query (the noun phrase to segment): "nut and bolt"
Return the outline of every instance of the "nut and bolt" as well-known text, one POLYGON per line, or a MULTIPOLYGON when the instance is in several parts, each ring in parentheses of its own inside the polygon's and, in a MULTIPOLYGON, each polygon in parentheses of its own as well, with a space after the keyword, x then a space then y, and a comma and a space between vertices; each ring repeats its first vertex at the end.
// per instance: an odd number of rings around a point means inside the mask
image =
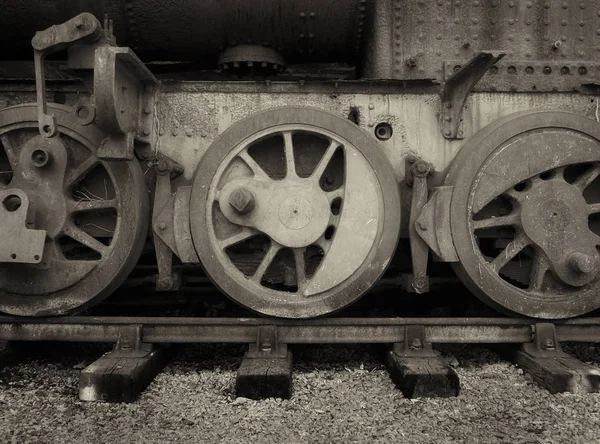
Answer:
POLYGON ((420 338, 413 338, 410 348, 414 350, 417 350, 422 348, 422 342, 420 338))
POLYGON ((33 151, 31 157, 31 161, 34 166, 38 168, 41 168, 45 166, 50 162, 51 158, 50 152, 44 148, 38 148, 33 151))
POLYGON ((423 174, 427 173, 429 169, 427 165, 423 162, 419 162, 421 163, 417 163, 416 168, 417 172, 421 174, 423 174))
POLYGON ((251 191, 244 187, 239 187, 232 192, 229 197, 229 205, 233 208, 235 212, 241 215, 246 214, 253 210, 255 206, 255 197, 251 191))
POLYGON ((160 173, 164 173, 168 171, 168 167, 167 163, 163 160, 162 160, 158 162, 156 166, 158 172, 160 173))
POLYGON ((555 343, 553 339, 546 339, 545 344, 545 348, 548 349, 554 349, 555 347, 555 343))
POLYGON ((163 277, 158 280, 158 286, 160 289, 165 290, 170 289, 172 285, 172 281, 171 279, 167 277, 163 277))
POLYGON ((589 255, 580 252, 576 252, 571 254, 568 260, 569 267, 575 272, 581 274, 587 274, 592 272, 595 268, 595 261, 593 257, 589 255))

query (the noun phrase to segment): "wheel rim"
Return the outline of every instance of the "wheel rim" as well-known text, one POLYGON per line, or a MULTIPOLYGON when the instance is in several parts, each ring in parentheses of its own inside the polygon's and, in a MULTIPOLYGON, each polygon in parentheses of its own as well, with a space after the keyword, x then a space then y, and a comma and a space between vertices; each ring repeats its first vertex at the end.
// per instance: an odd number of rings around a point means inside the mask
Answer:
POLYGON ((94 154, 105 135, 93 125, 82 127, 66 107, 51 105, 61 133, 56 138, 46 139, 37 134, 36 105, 24 105, 0 111, 0 135, 4 156, 3 170, 10 169, 10 173, 3 176, 0 192, 5 194, 12 189, 23 191, 35 208, 34 228, 48 231, 41 264, 4 264, 0 268, 0 310, 11 314, 31 316, 61 314, 83 309, 110 294, 127 276, 139 258, 147 230, 147 200, 143 176, 138 162, 102 162, 94 154))
POLYGON ((226 294, 247 307, 262 314, 294 318, 303 318, 324 315, 340 309, 359 298, 383 272, 394 251, 399 229, 399 206, 396 182, 389 163, 368 135, 351 123, 328 113, 300 108, 284 108, 265 112, 236 124, 216 141, 200 164, 193 186, 191 200, 191 221, 194 244, 207 273, 226 294), (352 239, 352 249, 347 248, 352 239))
POLYGON ((455 268, 460 278, 481 299, 500 310, 533 317, 555 319, 580 315, 600 307, 599 289, 600 258, 598 251, 600 229, 595 216, 600 210, 596 202, 600 190, 595 180, 600 173, 600 131, 597 123, 583 117, 568 113, 546 111, 522 113, 505 118, 483 130, 460 151, 448 175, 446 183, 454 186, 451 208, 451 229, 460 262, 455 268))

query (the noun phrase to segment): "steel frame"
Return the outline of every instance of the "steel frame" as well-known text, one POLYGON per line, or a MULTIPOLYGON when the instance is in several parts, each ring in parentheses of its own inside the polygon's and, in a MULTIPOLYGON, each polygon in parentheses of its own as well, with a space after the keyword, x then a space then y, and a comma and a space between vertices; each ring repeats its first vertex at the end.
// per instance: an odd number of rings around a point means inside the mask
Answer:
MULTIPOLYGON (((84 316, 49 318, 25 318, 0 316, 0 341, 52 341, 116 343, 119 337, 133 326, 141 326, 142 340, 147 343, 255 343, 262 327, 269 326, 276 327, 279 342, 283 344, 311 344, 394 343, 403 342, 406 326, 423 326, 428 343, 526 343, 534 341, 537 321, 532 319, 516 318, 330 318, 299 321, 265 318, 137 317, 100 317, 84 316)), ((579 318, 555 322, 557 342, 600 342, 600 318, 579 318)))

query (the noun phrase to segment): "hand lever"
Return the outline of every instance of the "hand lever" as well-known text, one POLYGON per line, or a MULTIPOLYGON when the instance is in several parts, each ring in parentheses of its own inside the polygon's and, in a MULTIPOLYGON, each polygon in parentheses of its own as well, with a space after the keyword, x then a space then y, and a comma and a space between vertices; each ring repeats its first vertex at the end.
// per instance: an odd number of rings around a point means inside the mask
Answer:
POLYGON ((90 13, 83 13, 62 24, 53 26, 43 31, 37 31, 32 40, 32 46, 34 50, 34 60, 36 83, 36 89, 38 113, 38 125, 40 134, 47 138, 56 136, 57 132, 55 116, 47 114, 46 92, 44 64, 47 55, 65 49, 72 44, 79 41, 93 42, 101 38, 104 34, 99 20, 90 13))

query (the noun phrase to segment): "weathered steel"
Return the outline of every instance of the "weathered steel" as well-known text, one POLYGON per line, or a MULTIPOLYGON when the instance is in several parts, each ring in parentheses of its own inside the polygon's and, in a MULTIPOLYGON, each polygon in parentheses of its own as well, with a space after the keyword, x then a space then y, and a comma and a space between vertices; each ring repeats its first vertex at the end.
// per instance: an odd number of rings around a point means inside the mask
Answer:
POLYGON ((31 42, 34 50, 34 60, 37 96, 38 118, 38 126, 40 134, 45 137, 53 137, 57 135, 56 120, 53 115, 48 114, 45 84, 45 75, 44 66, 46 56, 52 53, 64 49, 78 41, 95 42, 104 36, 100 23, 92 14, 83 13, 62 24, 53 26, 45 31, 37 31, 31 42))
MULTIPOLYGON (((77 316, 58 318, 24 318, 2 316, 0 320, 0 341, 57 341, 80 342, 116 342, 123 328, 128 328, 132 325, 142 325, 142 340, 147 343, 256 343, 259 327, 277 325, 277 336, 280 343, 288 344, 347 343, 400 343, 404 341, 404 327, 408 325, 424 325, 427 341, 432 344, 447 343, 524 343, 532 341, 535 321, 527 319, 495 318, 331 318, 299 321, 295 320, 252 318, 120 317, 83 317, 77 316)), ((582 318, 555 323, 558 341, 600 342, 600 318, 582 318)))
POLYGON ((407 166, 410 170, 410 177, 412 177, 412 190, 409 229, 409 235, 411 251, 413 278, 412 287, 415 292, 421 294, 429 291, 429 279, 427 275, 427 265, 429 257, 429 247, 419 234, 423 230, 424 226, 418 225, 417 219, 422 211, 427 202, 428 192, 427 178, 430 174, 432 169, 430 165, 426 162, 413 156, 407 156, 407 166))
POLYGON ((444 83, 442 95, 442 107, 440 115, 441 123, 441 131, 445 138, 452 139, 464 139, 464 129, 461 129, 462 116, 463 108, 471 91, 488 70, 506 55, 505 53, 500 51, 490 52, 485 51, 478 54, 463 66, 460 66, 444 83))
POLYGON ((42 259, 46 234, 46 230, 41 230, 29 229, 27 225, 33 218, 29 211, 29 200, 26 193, 17 188, 9 188, 0 191, 0 220, 2 220, 2 225, 0 228, 0 244, 4 246, 0 251, 0 263, 27 263, 31 264, 40 263, 42 259))
POLYGON ((192 235, 196 250, 208 274, 222 291, 241 304, 260 313, 281 317, 304 318, 327 314, 340 309, 360 297, 383 272, 395 250, 400 220, 400 208, 396 180, 388 162, 368 135, 348 120, 309 108, 274 108, 237 123, 217 139, 204 156, 196 172, 190 200, 190 219, 192 235), (240 245, 247 253, 235 263, 235 247, 240 245), (291 266, 276 260, 290 254, 291 266), (259 242, 265 234, 269 237, 254 247, 247 242, 259 242), (309 263, 318 264, 311 269, 309 263))
POLYGON ((540 318, 556 319, 584 314, 600 306, 597 276, 600 269, 600 260, 596 248, 600 240, 589 217, 600 210, 584 193, 600 172, 600 126, 598 122, 575 114, 552 111, 536 111, 517 114, 497 121, 470 140, 455 159, 445 183, 454 186, 451 208, 452 237, 461 263, 454 265, 459 276, 476 295, 497 308, 540 318), (499 239, 492 245, 486 239, 499 239), (579 165, 578 169, 568 169, 572 165, 579 165))
POLYGON ((417 226, 419 227, 418 234, 427 244, 440 261, 447 262, 458 262, 458 257, 452 239, 450 224, 450 204, 452 196, 453 188, 450 186, 434 187, 433 192, 427 203, 426 203, 416 221, 417 226))
POLYGON ((80 309, 107 296, 123 282, 138 260, 147 230, 147 194, 142 172, 137 161, 124 163, 100 161, 95 154, 105 134, 93 125, 81 126, 71 108, 53 104, 49 109, 56 120, 59 137, 45 138, 30 131, 38 126, 35 103, 0 110, 0 138, 11 173, 10 187, 18 188, 27 196, 32 213, 31 228, 46 231, 46 240, 40 263, 17 268, 0 266, 0 311, 21 315, 41 315, 60 314, 80 309), (42 151, 46 156, 37 156, 42 151))
POLYGON ((248 4, 241 4, 237 1, 201 2, 181 0, 138 2, 129 1, 125 4, 120 0, 83 0, 75 3, 57 4, 3 0, 3 25, 0 29, 0 40, 13 42, 2 55, 3 59, 14 59, 27 58, 27 42, 37 29, 63 22, 82 11, 90 11, 100 18, 107 14, 113 19, 117 38, 122 44, 133 48, 145 58, 152 60, 208 60, 215 63, 220 53, 225 47, 251 43, 273 48, 281 48, 282 55, 291 61, 308 59, 318 61, 354 61, 361 34, 357 31, 364 18, 363 10, 358 9, 365 1, 353 0, 338 0, 334 1, 304 0, 292 4, 278 0, 262 0, 248 4))
MULTIPOLYGON (((366 24, 366 60, 364 66, 366 76, 370 77, 414 80, 425 79, 440 81, 444 78, 443 65, 447 60, 462 60, 461 66, 480 52, 486 50, 505 50, 510 52, 505 61, 507 67, 519 62, 534 63, 595 60, 597 52, 597 30, 600 24, 596 0, 568 1, 499 1, 452 1, 448 0, 430 1, 380 0, 370 3, 366 24)), ((513 77, 520 79, 538 79, 546 76, 541 69, 530 74, 522 70, 513 77)), ((514 83, 519 90, 534 91, 533 83, 514 83)), ((598 73, 590 71, 597 79, 598 73)))

